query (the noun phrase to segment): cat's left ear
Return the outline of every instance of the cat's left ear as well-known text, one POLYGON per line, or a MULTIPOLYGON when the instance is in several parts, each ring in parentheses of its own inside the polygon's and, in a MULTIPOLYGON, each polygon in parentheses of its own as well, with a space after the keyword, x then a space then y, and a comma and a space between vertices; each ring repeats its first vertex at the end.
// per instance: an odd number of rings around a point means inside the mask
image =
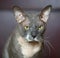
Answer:
POLYGON ((20 23, 24 21, 25 20, 24 11, 22 10, 23 9, 18 6, 13 6, 14 14, 17 22, 20 23))
POLYGON ((49 5, 47 6, 43 9, 42 10, 40 14, 40 19, 45 23, 46 23, 49 17, 50 12, 51 12, 52 7, 53 6, 49 5))

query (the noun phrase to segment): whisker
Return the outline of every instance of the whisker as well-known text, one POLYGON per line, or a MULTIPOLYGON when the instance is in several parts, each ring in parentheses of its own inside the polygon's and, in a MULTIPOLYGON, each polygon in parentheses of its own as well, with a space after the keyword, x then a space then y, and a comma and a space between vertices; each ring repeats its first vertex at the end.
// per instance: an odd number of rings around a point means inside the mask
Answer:
POLYGON ((49 52, 49 56, 50 56, 50 52, 51 53, 49 45, 46 43, 45 43, 47 47, 49 52))
POLYGON ((47 40, 44 40, 44 42, 45 42, 54 50, 55 49, 51 43, 47 40))
POLYGON ((51 43, 47 40, 44 40, 44 41, 47 46, 49 50, 49 57, 51 52, 50 49, 52 48, 54 51, 55 49, 51 43))

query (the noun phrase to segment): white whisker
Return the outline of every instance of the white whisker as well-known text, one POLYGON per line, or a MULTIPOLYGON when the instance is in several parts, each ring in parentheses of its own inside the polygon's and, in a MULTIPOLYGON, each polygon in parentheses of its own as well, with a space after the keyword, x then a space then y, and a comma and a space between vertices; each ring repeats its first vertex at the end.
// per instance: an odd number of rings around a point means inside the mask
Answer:
POLYGON ((44 41, 47 46, 49 50, 49 55, 50 57, 51 49, 50 51, 51 47, 54 51, 55 49, 51 43, 47 40, 44 40, 44 41))
POLYGON ((49 46, 53 49, 55 49, 51 43, 47 40, 44 40, 44 42, 48 43, 49 46))
POLYGON ((51 53, 49 45, 46 43, 47 49, 48 47, 49 55, 50 57, 50 53, 51 53))

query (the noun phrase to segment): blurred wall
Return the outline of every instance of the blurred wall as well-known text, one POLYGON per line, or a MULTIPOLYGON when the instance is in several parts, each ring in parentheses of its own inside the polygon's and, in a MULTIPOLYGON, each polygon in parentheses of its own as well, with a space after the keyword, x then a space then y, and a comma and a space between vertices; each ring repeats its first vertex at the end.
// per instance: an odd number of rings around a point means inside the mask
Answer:
POLYGON ((11 33, 14 29, 17 23, 16 22, 11 8, 12 8, 13 5, 21 6, 23 9, 38 9, 36 10, 41 9, 47 5, 51 4, 53 7, 53 9, 57 9, 55 11, 53 10, 48 21, 47 28, 45 35, 45 39, 49 41, 50 41, 54 48, 55 49, 50 48, 50 52, 51 52, 49 57, 48 54, 46 58, 60 58, 60 0, 0 0, 0 58, 1 58, 2 53, 4 45, 5 45, 6 41, 11 33))
POLYGON ((51 4, 53 7, 54 8, 60 8, 60 0, 0 0, 0 8, 3 9, 1 8, 6 9, 12 7, 14 5, 18 5, 24 8, 42 8, 47 5, 51 4))

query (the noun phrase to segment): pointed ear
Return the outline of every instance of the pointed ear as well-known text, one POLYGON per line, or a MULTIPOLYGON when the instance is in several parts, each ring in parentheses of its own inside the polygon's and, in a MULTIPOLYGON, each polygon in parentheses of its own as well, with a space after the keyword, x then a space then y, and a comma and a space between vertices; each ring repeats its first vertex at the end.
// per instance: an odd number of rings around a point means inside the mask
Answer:
POLYGON ((49 5, 47 6, 43 9, 42 10, 40 14, 40 19, 45 23, 46 23, 49 17, 50 12, 52 8, 52 7, 53 6, 49 5))
POLYGON ((24 21, 25 19, 23 10, 19 7, 18 6, 14 6, 13 8, 15 17, 18 23, 20 23, 24 21))

